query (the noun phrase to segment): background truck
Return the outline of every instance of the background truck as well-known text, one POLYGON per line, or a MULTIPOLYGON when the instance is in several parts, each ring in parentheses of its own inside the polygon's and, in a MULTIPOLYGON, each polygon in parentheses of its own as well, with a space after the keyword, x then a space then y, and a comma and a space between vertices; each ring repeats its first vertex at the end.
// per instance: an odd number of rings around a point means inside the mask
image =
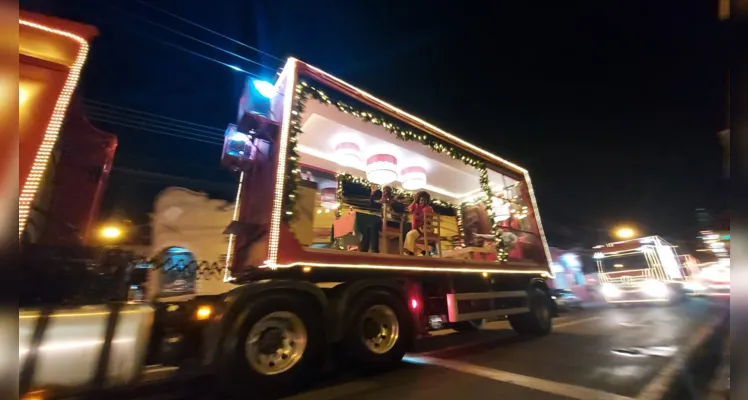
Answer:
POLYGON ((664 302, 668 303, 681 301, 686 298, 687 290, 686 285, 694 279, 693 267, 681 263, 673 245, 658 236, 650 236, 630 240, 612 243, 596 247, 594 257, 598 266, 601 291, 608 303, 664 302))

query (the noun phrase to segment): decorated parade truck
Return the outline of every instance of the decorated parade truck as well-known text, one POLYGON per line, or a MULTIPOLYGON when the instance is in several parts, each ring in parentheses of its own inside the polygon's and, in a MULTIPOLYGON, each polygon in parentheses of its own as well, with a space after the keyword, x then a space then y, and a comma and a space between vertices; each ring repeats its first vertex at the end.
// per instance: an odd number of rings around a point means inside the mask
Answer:
MULTIPOLYGON (((76 362, 92 366, 58 373, 55 385, 62 384, 60 376, 74 375, 81 386, 90 377, 99 389, 137 381, 148 363, 207 373, 227 396, 242 396, 262 390, 277 394, 308 383, 329 359, 358 371, 386 370, 396 365, 418 340, 436 329, 476 330, 488 319, 505 317, 520 335, 550 334, 556 309, 546 280, 553 276, 548 249, 529 174, 523 168, 475 146, 306 63, 290 57, 274 83, 247 79, 236 120, 227 128, 221 162, 237 174, 239 184, 231 220, 225 221, 225 256, 216 261, 196 243, 173 242, 173 247, 149 261, 145 300, 103 305, 95 309, 58 310, 48 315, 30 311, 23 315, 25 327, 37 344, 23 347, 41 364, 62 363, 58 349, 77 330, 77 343, 92 343, 76 362), (56 321, 71 328, 45 338, 41 321, 56 321)), ((188 212, 172 206, 165 215, 175 219, 188 212)), ((29 389, 45 388, 43 381, 30 380, 29 389)))
POLYGON ((596 260, 601 291, 608 303, 620 304, 625 303, 650 302, 670 303, 680 301, 691 291, 699 271, 697 262, 681 262, 675 247, 659 236, 650 236, 596 246, 593 258, 596 260))

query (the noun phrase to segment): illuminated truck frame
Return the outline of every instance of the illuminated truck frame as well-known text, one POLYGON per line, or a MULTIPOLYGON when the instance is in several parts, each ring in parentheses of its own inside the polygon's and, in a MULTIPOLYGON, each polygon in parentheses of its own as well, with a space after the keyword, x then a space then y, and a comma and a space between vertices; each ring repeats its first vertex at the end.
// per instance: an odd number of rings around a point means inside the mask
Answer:
POLYGON ((94 27, 29 12, 21 11, 19 15, 19 54, 20 58, 19 93, 19 131, 20 135, 19 148, 19 236, 23 235, 32 209, 32 205, 37 196, 54 149, 57 143, 64 119, 89 51, 89 41, 99 33, 94 27))
MULTIPOLYGON (((548 276, 554 275, 549 267, 550 256, 528 170, 475 146, 393 106, 319 69, 290 57, 273 88, 255 85, 257 89, 270 94, 270 119, 276 121, 278 128, 277 144, 271 151, 276 166, 273 172, 272 203, 268 213, 266 237, 258 240, 249 251, 254 259, 248 262, 246 256, 237 261, 237 247, 247 248, 248 243, 239 243, 241 239, 235 230, 226 230, 230 234, 228 247, 225 280, 232 281, 232 271, 245 265, 273 270, 293 267, 316 268, 359 268, 384 270, 489 273, 515 273, 548 276), (300 131, 298 104, 304 91, 316 91, 313 95, 318 102, 332 104, 333 109, 337 104, 328 98, 323 90, 310 88, 309 80, 326 90, 330 89, 342 93, 369 108, 383 113, 398 123, 424 133, 423 138, 429 137, 460 151, 474 161, 474 166, 495 165, 516 175, 526 185, 530 208, 524 207, 521 211, 532 220, 536 227, 542 262, 530 262, 498 260, 504 262, 464 262, 430 258, 400 257, 385 260, 354 252, 332 254, 301 248, 292 231, 288 217, 293 213, 293 193, 288 192, 287 181, 300 171, 299 163, 292 150, 298 139, 295 135, 300 131)), ((249 178, 245 170, 241 174, 234 219, 235 223, 242 220, 242 210, 247 207, 244 197, 253 194, 242 192, 249 178)), ((237 128, 230 125, 226 138, 241 136, 236 134, 237 128)), ((487 176, 486 167, 478 167, 476 171, 476 183, 481 173, 487 176)), ((499 226, 495 223, 493 228, 497 235, 501 235, 499 226)), ((431 151, 440 152, 432 144, 431 151)), ((238 166, 235 170, 240 170, 245 167, 238 166)), ((389 122, 381 122, 382 127, 389 122)), ((248 137, 249 143, 255 139, 248 137)))
POLYGON ((603 295, 608 303, 660 302, 665 302, 673 300, 674 294, 683 290, 683 285, 688 279, 688 275, 681 265, 674 246, 658 236, 651 236, 636 239, 612 243, 602 246, 597 246, 593 257, 596 261, 603 295), (633 256, 635 258, 643 258, 644 263, 637 265, 645 268, 625 269, 624 260, 633 256), (608 265, 612 261, 614 268, 621 268, 621 271, 611 271, 608 265))

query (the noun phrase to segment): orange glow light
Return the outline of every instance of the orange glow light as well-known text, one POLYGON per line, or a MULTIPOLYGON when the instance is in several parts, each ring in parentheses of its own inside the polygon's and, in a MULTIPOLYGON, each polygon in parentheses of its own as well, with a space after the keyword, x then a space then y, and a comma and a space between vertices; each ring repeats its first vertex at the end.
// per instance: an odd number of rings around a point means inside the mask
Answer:
POLYGON ((23 105, 26 101, 28 98, 28 93, 24 88, 19 86, 19 106, 23 105))
POLYGON ((206 320, 210 318, 213 312, 213 310, 211 306, 205 305, 200 307, 196 310, 195 314, 195 318, 198 320, 206 320))

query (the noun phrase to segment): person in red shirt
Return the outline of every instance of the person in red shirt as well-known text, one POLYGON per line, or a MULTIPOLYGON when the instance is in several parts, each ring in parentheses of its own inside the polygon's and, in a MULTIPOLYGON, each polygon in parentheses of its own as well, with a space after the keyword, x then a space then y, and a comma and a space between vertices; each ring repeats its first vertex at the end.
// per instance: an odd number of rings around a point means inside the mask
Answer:
POLYGON ((424 191, 420 191, 415 195, 413 203, 409 204, 408 211, 411 216, 411 230, 406 234, 404 246, 406 254, 414 255, 416 251, 416 243, 419 237, 423 237, 424 218, 425 214, 434 212, 433 208, 429 205, 430 199, 430 195, 424 191))

